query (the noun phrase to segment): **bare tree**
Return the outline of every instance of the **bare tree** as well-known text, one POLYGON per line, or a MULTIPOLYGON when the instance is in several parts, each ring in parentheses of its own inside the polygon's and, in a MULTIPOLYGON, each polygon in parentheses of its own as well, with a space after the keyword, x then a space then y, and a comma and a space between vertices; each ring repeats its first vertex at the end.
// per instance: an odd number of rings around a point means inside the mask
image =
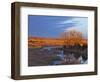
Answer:
POLYGON ((74 30, 70 30, 70 31, 63 32, 62 34, 62 38, 83 38, 83 36, 82 32, 74 30))
POLYGON ((84 38, 82 33, 79 31, 74 30, 70 30, 70 31, 63 32, 61 35, 61 37, 64 41, 64 45, 68 45, 73 44, 71 45, 79 43, 81 39, 83 39, 84 38))

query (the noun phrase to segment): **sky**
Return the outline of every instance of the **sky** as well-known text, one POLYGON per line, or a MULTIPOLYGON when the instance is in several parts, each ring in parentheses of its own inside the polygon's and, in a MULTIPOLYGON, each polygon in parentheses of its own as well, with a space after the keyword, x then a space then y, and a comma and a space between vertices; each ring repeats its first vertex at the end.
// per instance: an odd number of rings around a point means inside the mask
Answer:
POLYGON ((60 33, 66 32, 70 30, 76 30, 82 32, 84 37, 87 38, 88 26, 88 18, 86 17, 78 17, 64 16, 47 16, 43 15, 45 16, 41 15, 29 15, 28 18, 28 36, 33 36, 42 37, 46 37, 57 38, 62 34, 60 33))

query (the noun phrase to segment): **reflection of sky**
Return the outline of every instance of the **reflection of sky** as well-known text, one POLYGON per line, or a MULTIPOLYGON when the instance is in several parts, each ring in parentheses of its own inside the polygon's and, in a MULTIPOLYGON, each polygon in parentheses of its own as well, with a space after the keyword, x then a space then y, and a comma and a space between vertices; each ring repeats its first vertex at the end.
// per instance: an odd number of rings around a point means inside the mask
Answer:
POLYGON ((28 18, 28 27, 29 25, 28 30, 28 35, 30 36, 34 36, 49 37, 59 37, 61 33, 66 31, 74 29, 75 30, 79 31, 83 33, 86 38, 87 36, 87 34, 88 30, 87 32, 88 24, 88 18, 84 17, 77 17, 63 16, 43 16, 39 15, 41 16, 35 15, 29 15, 28 18))

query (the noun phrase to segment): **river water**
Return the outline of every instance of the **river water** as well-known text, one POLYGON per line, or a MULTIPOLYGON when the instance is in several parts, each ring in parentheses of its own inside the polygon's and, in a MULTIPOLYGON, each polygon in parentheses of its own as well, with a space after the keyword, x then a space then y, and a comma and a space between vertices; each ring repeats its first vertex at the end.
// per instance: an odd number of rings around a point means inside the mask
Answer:
MULTIPOLYGON (((59 51, 60 52, 55 55, 61 59, 59 60, 55 60, 51 61, 51 65, 61 65, 61 62, 64 61, 66 55, 64 54, 63 50, 59 50, 59 51)), ((87 61, 83 61, 81 56, 80 58, 79 56, 79 59, 78 59, 80 62, 80 64, 87 64, 87 61)), ((43 48, 49 50, 47 51, 52 51, 53 48, 56 48, 54 47, 45 47, 43 48)), ((69 54, 70 56, 75 54, 73 53, 74 54, 69 54)), ((74 57, 73 55, 72 58, 74 57)))

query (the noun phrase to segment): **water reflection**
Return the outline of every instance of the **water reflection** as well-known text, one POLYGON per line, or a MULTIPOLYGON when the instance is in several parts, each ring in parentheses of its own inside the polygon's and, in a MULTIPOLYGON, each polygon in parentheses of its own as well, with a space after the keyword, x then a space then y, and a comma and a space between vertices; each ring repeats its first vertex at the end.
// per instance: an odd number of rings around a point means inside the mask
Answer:
POLYGON ((87 64, 87 59, 85 62, 82 57, 81 55, 78 59, 74 57, 76 56, 73 55, 78 55, 73 53, 64 54, 63 50, 61 50, 58 52, 60 53, 55 56, 57 57, 59 58, 57 58, 50 63, 53 65, 57 65, 69 63, 70 64, 74 62, 74 63, 77 62, 77 64, 87 64))
POLYGON ((49 46, 45 47, 44 47, 41 49, 46 51, 47 50, 49 54, 50 52, 49 56, 50 54, 54 55, 53 59, 50 61, 50 65, 61 65, 65 64, 63 65, 68 64, 87 64, 87 58, 85 61, 83 57, 81 57, 83 56, 72 52, 69 52, 69 51, 65 53, 64 52, 63 48, 59 47, 61 48, 54 47, 50 46, 52 47, 49 46), (77 58, 77 56, 78 56, 78 57, 77 58))

